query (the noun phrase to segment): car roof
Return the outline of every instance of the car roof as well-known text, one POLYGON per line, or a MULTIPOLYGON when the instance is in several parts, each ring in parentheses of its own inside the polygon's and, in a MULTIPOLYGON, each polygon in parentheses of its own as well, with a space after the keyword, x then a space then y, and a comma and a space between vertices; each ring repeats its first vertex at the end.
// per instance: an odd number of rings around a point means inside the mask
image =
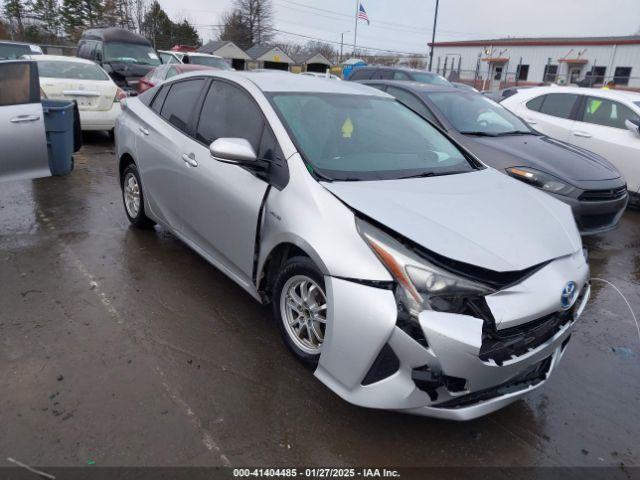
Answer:
POLYGON ((569 86, 562 86, 553 85, 549 86, 542 86, 529 88, 522 92, 528 96, 533 96, 551 93, 570 93, 584 95, 591 95, 614 100, 640 101, 640 93, 632 91, 612 89, 575 87, 569 86))
POLYGON ((216 55, 199 52, 183 52, 179 51, 163 50, 158 50, 158 53, 172 54, 174 55, 179 54, 185 56, 192 56, 211 57, 216 58, 223 59, 223 57, 216 55))
POLYGON ((0 40, 0 44, 4 44, 21 45, 31 46, 32 45, 37 46, 37 44, 35 43, 25 42, 10 40, 0 40))
POLYGON ((392 98, 384 92, 357 82, 337 82, 331 79, 302 75, 281 71, 227 71, 210 69, 186 74, 186 76, 208 76, 226 78, 232 81, 240 77, 251 82, 259 89, 264 92, 284 92, 327 93, 361 95, 375 96, 387 98, 392 98))
POLYGON ((30 60, 37 61, 63 61, 76 63, 89 64, 96 64, 93 61, 77 57, 64 56, 58 55, 45 55, 40 54, 36 55, 24 55, 23 57, 30 60))
POLYGON ((378 80, 362 80, 357 82, 367 85, 373 85, 371 84, 394 86, 413 91, 417 94, 436 92, 444 92, 467 93, 454 86, 435 85, 426 83, 410 81, 394 80, 386 80, 382 79, 378 80))

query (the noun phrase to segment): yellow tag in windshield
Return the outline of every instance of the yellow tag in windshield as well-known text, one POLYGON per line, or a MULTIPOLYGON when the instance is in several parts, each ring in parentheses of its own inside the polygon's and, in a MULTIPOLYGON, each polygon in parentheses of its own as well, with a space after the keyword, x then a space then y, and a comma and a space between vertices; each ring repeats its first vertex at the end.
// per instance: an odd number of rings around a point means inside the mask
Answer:
POLYGON ((343 138, 351 138, 354 130, 354 126, 349 116, 345 121, 342 126, 342 134, 343 138))

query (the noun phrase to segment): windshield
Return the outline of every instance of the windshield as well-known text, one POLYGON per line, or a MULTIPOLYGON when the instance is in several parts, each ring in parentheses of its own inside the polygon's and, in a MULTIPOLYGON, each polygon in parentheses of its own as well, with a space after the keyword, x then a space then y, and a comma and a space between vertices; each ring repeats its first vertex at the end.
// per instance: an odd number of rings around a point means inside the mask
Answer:
POLYGON ((56 61, 39 61, 37 64, 40 77, 53 78, 58 78, 84 80, 90 80, 105 81, 110 79, 101 68, 94 64, 87 64, 74 62, 56 61))
POLYGON ((224 70, 230 70, 231 68, 224 59, 211 56, 197 56, 189 56, 189 63, 194 64, 208 66, 224 70))
POLYGON ((465 134, 483 134, 491 136, 521 133, 525 134, 532 133, 529 127, 522 121, 503 107, 479 94, 458 91, 456 92, 448 92, 428 93, 428 97, 442 114, 453 126, 459 132, 465 134))
POLYGON ((141 44, 126 43, 120 42, 107 42, 104 47, 104 62, 127 62, 155 66, 160 65, 160 61, 155 51, 149 46, 141 44))
POLYGON ((412 72, 412 76, 416 82, 436 85, 447 86, 451 86, 451 83, 438 75, 426 73, 418 73, 412 72))
POLYGON ((442 175, 467 172, 476 169, 452 143, 420 116, 393 99, 359 95, 319 93, 276 93, 271 96, 272 103, 291 134, 299 150, 317 173, 330 180, 371 180, 394 179, 417 176, 442 175))
POLYGON ((27 55, 37 53, 32 51, 28 45, 16 44, 4 43, 0 43, 0 59, 16 59, 23 55, 27 55))

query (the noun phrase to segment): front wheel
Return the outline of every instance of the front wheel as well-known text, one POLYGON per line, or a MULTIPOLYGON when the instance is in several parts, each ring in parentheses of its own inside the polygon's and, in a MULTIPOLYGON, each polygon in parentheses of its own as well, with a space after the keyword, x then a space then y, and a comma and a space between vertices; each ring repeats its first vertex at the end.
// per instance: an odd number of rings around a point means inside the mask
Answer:
POLYGON ((151 228, 155 223, 146 216, 144 206, 144 198, 139 173, 135 164, 132 163, 127 166, 123 172, 122 187, 123 201, 126 213, 129 220, 132 225, 138 228, 151 228))
POLYGON ((285 343, 298 359, 307 364, 314 366, 318 363, 325 335, 327 319, 327 300, 323 275, 308 257, 294 257, 287 261, 278 275, 274 283, 273 296, 273 312, 285 343))

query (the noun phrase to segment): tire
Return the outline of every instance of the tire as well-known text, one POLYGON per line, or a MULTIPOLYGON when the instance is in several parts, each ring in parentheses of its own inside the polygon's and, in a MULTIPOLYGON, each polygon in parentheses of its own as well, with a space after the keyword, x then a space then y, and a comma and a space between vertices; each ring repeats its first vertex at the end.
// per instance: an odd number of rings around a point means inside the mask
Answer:
POLYGON ((150 228, 156 224, 146 216, 144 208, 144 196, 141 185, 139 173, 136 165, 132 163, 127 166, 124 171, 122 177, 122 195, 125 212, 131 224, 137 228, 150 228), (136 193, 137 191, 137 202, 136 199, 136 193))
POLYGON ((107 131, 108 135, 110 141, 114 142, 115 140, 115 128, 111 128, 113 129, 107 131))
POLYGON ((327 304, 324 277, 314 263, 308 257, 294 257, 286 261, 274 282, 272 303, 273 313, 285 343, 294 355, 303 363, 310 366, 317 366, 326 327, 327 304), (306 281, 307 287, 307 301, 303 297, 304 293, 302 289, 306 281), (296 311, 292 306, 299 307, 296 311))

